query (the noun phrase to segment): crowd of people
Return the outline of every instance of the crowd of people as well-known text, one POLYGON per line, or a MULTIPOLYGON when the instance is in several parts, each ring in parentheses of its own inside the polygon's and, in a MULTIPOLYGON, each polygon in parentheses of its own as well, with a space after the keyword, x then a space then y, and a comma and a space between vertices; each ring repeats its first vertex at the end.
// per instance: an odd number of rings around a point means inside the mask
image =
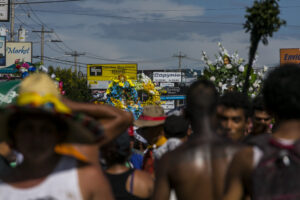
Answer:
POLYGON ((38 73, 29 76, 22 81, 16 103, 0 109, 0 200, 96 200, 100 199, 133 200, 143 199, 164 200, 174 199, 183 200, 191 199, 204 200, 300 200, 300 66, 289 64, 274 68, 264 80, 261 94, 250 100, 248 95, 230 90, 223 95, 218 94, 213 82, 199 79, 190 86, 186 95, 186 106, 179 112, 167 116, 159 105, 145 106, 139 119, 134 121, 131 113, 109 106, 75 102, 61 96, 52 80, 46 74, 38 73), (128 131, 133 126, 137 129, 132 136, 128 131))

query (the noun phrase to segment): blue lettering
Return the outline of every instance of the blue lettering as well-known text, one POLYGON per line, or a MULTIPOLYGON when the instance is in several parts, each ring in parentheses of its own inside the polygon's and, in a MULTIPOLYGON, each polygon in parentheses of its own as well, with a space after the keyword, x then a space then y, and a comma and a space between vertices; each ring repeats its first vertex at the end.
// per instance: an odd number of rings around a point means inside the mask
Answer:
POLYGON ((288 54, 285 54, 284 59, 284 60, 288 60, 287 59, 288 54))
POLYGON ((21 54, 26 55, 24 54, 29 54, 30 48, 25 49, 24 45, 22 48, 18 49, 14 47, 13 49, 9 47, 7 47, 7 53, 10 54, 21 54))

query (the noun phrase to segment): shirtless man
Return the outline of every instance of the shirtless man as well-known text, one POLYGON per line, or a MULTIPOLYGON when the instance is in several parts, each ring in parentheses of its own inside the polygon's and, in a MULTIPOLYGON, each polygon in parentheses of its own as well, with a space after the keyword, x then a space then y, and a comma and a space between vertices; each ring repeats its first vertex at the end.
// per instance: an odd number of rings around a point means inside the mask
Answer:
POLYGON ((293 200, 300 199, 299 193, 300 189, 299 178, 300 180, 300 163, 299 161, 300 151, 300 92, 299 88, 300 82, 300 69, 298 65, 287 64, 283 66, 278 67, 270 73, 264 83, 263 90, 263 95, 267 110, 275 116, 277 126, 272 135, 267 134, 258 136, 251 141, 254 146, 245 148, 236 154, 228 171, 228 179, 223 200, 239 200, 248 195, 255 199, 286 199, 293 200))
POLYGON ((232 144, 231 141, 226 141, 215 133, 216 121, 215 112, 218 95, 214 85, 208 81, 200 80, 192 84, 187 94, 187 101, 186 116, 190 119, 192 128, 194 134, 190 137, 188 141, 173 151, 168 153, 163 156, 158 165, 154 194, 152 199, 159 200, 168 200, 170 195, 170 190, 174 189, 179 200, 183 200, 187 199, 191 200, 195 199, 200 200, 219 200, 222 195, 224 178, 226 173, 229 162, 239 147, 232 144))

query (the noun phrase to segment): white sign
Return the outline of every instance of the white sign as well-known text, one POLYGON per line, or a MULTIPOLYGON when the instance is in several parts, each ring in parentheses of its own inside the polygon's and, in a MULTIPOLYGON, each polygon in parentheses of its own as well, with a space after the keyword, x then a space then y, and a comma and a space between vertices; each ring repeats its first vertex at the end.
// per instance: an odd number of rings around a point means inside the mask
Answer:
POLYGON ((175 84, 173 83, 160 83, 160 87, 162 88, 167 87, 174 87, 175 84))
POLYGON ((181 73, 179 72, 153 72, 153 81, 156 82, 181 82, 181 73))
POLYGON ((0 21, 4 22, 7 21, 5 22, 9 21, 9 7, 10 1, 8 0, 0 0, 0 21))
POLYGON ((91 89, 107 89, 111 81, 102 81, 92 80, 88 80, 88 84, 89 84, 91 89))
POLYGON ((4 36, 0 36, 0 66, 5 66, 6 64, 6 54, 5 56, 6 51, 5 46, 6 48, 6 37, 4 36))
POLYGON ((6 45, 6 67, 7 67, 16 63, 14 62, 18 59, 22 62, 32 62, 32 43, 30 42, 7 42, 6 45))
POLYGON ((170 110, 175 109, 175 101, 173 100, 167 100, 169 101, 165 101, 165 103, 160 106, 162 106, 164 110, 170 110))

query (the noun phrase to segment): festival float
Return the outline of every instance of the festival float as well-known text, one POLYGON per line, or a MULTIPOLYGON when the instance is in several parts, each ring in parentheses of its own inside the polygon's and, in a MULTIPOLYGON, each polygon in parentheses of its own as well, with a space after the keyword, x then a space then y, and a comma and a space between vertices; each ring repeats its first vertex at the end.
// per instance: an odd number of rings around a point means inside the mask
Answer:
MULTIPOLYGON (((228 50, 223 47, 221 43, 218 43, 219 51, 217 55, 215 55, 216 58, 214 62, 210 60, 205 51, 202 52, 202 59, 206 65, 202 75, 207 79, 212 81, 216 86, 218 91, 222 94, 227 91, 235 91, 242 92, 243 86, 245 82, 246 75, 247 69, 247 65, 245 64, 245 60, 238 55, 237 51, 232 54, 229 54, 228 50)), ((250 85, 248 93, 252 98, 259 94, 261 87, 262 81, 265 73, 269 67, 265 66, 258 68, 256 62, 258 57, 257 55, 253 64, 254 68, 252 70, 250 76, 250 85)))

